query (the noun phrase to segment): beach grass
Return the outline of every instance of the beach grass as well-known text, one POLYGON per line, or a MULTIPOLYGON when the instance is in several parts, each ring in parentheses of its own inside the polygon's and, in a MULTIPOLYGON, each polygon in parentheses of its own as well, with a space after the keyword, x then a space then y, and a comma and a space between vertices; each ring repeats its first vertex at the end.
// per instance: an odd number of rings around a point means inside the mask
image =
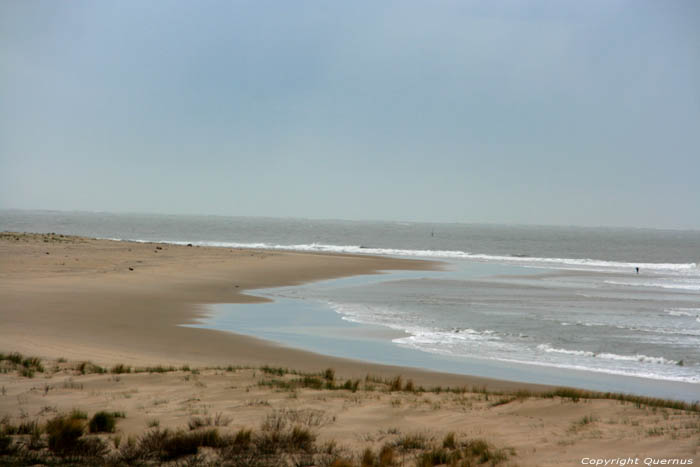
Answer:
MULTIPOLYGON (((199 379, 215 377, 228 381, 244 381, 249 391, 258 392, 239 402, 239 407, 254 407, 264 415, 257 419, 258 427, 242 425, 235 412, 221 406, 212 411, 196 395, 179 403, 182 408, 189 407, 189 419, 180 417, 173 425, 171 411, 178 410, 169 395, 156 393, 147 400, 148 418, 140 418, 141 433, 133 430, 127 435, 119 426, 128 415, 117 406, 97 411, 76 407, 63 412, 44 401, 34 419, 28 414, 12 419, 8 416, 0 418, 0 465, 283 465, 369 466, 508 465, 518 461, 514 450, 473 433, 431 429, 407 428, 390 425, 365 435, 350 449, 340 445, 333 439, 318 440, 327 426, 339 427, 335 419, 343 414, 322 409, 327 400, 341 400, 344 407, 351 407, 356 403, 380 403, 396 414, 414 410, 494 410, 500 413, 519 409, 513 405, 528 401, 534 405, 560 399, 572 413, 561 431, 572 439, 556 441, 558 446, 574 445, 580 436, 591 436, 604 427, 601 409, 592 410, 586 401, 614 399, 636 413, 659 419, 659 423, 639 426, 638 419, 632 418, 626 423, 646 437, 678 439, 698 432, 698 404, 617 393, 602 393, 569 388, 559 388, 542 392, 518 391, 494 391, 484 387, 420 387, 398 375, 386 378, 367 374, 364 379, 343 378, 332 368, 308 372, 268 366, 236 367, 234 375, 227 367, 154 366, 134 367, 119 363, 102 372, 103 367, 87 361, 77 362, 55 362, 64 384, 48 385, 83 397, 94 392, 95 384, 107 384, 118 374, 122 382, 142 379, 149 374, 172 373, 169 378, 202 391, 206 388, 199 379), (688 412, 692 417, 668 424, 682 412, 688 412), (309 406, 295 406, 297 397, 303 397, 309 406)), ((14 352, 2 356, 9 373, 4 376, 23 382, 21 368, 44 366, 54 368, 54 361, 26 357, 14 352)), ((53 391, 35 387, 36 397, 51 397, 53 391)), ((119 389, 112 394, 127 398, 133 393, 119 389)))
MULTIPOLYGON (((664 408, 695 412, 700 412, 700 401, 688 402, 665 398, 657 398, 617 392, 601 392, 575 388, 561 387, 546 391, 537 392, 519 389, 514 391, 490 390, 483 386, 473 386, 469 388, 465 386, 434 386, 430 387, 416 386, 411 379, 405 381, 400 374, 390 378, 367 374, 364 379, 363 391, 383 390, 388 392, 429 393, 449 393, 460 394, 469 393, 482 394, 487 401, 491 397, 500 397, 491 404, 497 406, 507 404, 516 400, 523 400, 530 397, 567 399, 576 402, 583 400, 605 399, 631 403, 640 406, 664 408)), ((259 366, 239 366, 192 368, 188 365, 179 367, 159 365, 133 368, 124 364, 116 364, 109 370, 89 361, 81 361, 74 368, 80 374, 106 374, 189 372, 195 374, 204 369, 215 369, 225 371, 232 371, 248 369, 257 369, 267 376, 277 376, 281 378, 261 378, 257 384, 287 391, 293 391, 301 388, 357 391, 360 387, 360 379, 347 379, 341 382, 336 377, 336 372, 332 367, 316 372, 305 372, 281 367, 259 366), (296 378, 286 378, 289 374, 296 378)), ((20 376, 33 377, 25 371, 40 372, 46 371, 40 357, 29 357, 16 352, 0 353, 0 362, 5 373, 16 370, 20 376)))
MULTIPOLYGON (((333 441, 319 443, 314 429, 298 421, 293 424, 287 413, 277 414, 264 421, 259 429, 243 428, 233 433, 222 433, 219 428, 199 427, 191 430, 151 428, 136 437, 131 436, 123 443, 120 435, 109 438, 87 434, 84 420, 65 414, 56 416, 43 425, 35 424, 32 432, 35 439, 32 444, 14 436, 5 429, 0 432, 0 461, 5 465, 176 465, 281 466, 304 465, 346 466, 394 466, 405 465, 428 466, 441 465, 451 461, 453 465, 488 465, 497 466, 515 455, 512 450, 497 448, 482 439, 456 439, 453 434, 450 442, 439 445, 424 434, 407 435, 392 443, 386 443, 376 451, 369 446, 357 453, 342 449, 333 441)), ((99 430, 103 434, 111 430, 99 430)))
MULTIPOLYGON (((122 364, 111 366, 109 371, 91 371, 102 366, 85 361, 76 363, 62 362, 59 376, 65 378, 63 389, 83 391, 82 381, 103 384, 118 375, 124 380, 144 378, 146 374, 173 373, 169 378, 197 386, 201 377, 242 378, 251 390, 264 391, 270 399, 260 399, 261 394, 252 394, 241 407, 255 407, 265 411, 257 420, 257 427, 234 422, 235 413, 227 410, 212 412, 196 396, 182 402, 190 406, 190 417, 173 424, 171 419, 172 401, 165 394, 157 393, 148 402, 149 410, 161 417, 141 418, 142 431, 123 432, 119 426, 128 415, 122 410, 99 410, 94 412, 78 407, 62 412, 49 405, 42 406, 35 419, 27 415, 15 422, 8 416, 0 418, 0 464, 7 465, 290 465, 359 466, 517 465, 518 453, 478 434, 413 427, 401 429, 393 425, 365 434, 351 448, 339 445, 334 438, 319 441, 319 435, 329 426, 338 427, 336 419, 343 412, 328 412, 322 408, 327 399, 339 399, 349 406, 360 400, 369 403, 380 401, 396 413, 423 407, 429 410, 441 410, 447 405, 466 411, 498 408, 499 412, 511 410, 510 406, 529 400, 535 404, 558 398, 578 416, 568 418, 568 429, 563 430, 571 439, 556 441, 559 447, 574 445, 579 437, 595 434, 603 427, 601 409, 589 410, 584 401, 609 399, 632 405, 628 409, 665 421, 658 424, 648 424, 642 429, 633 417, 628 425, 647 438, 690 436, 698 430, 696 418, 685 419, 674 427, 667 422, 679 415, 679 411, 698 412, 697 404, 629 395, 560 388, 538 393, 526 391, 492 391, 485 387, 422 387, 411 384, 400 375, 385 377, 366 375, 364 379, 345 379, 332 368, 309 372, 266 366, 245 367, 247 374, 230 374, 228 367, 192 367, 155 365, 135 368, 122 364), (286 392, 316 403, 302 407, 295 406, 296 402, 286 403, 279 392, 286 392)), ((13 351, 5 360, 20 382, 25 360, 31 366, 45 365, 52 369, 53 361, 27 358, 13 351)))

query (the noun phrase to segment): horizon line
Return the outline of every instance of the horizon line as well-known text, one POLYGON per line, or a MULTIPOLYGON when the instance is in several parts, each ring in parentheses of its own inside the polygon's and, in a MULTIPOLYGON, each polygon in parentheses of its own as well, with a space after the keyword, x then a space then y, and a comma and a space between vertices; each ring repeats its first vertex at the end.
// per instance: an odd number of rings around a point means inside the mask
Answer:
POLYGON ((438 221, 391 219, 360 219, 321 217, 293 216, 247 215, 199 213, 183 213, 140 211, 120 211, 76 209, 17 208, 7 207, 0 207, 0 211, 14 211, 89 214, 127 215, 150 216, 181 216, 204 217, 239 218, 268 219, 290 219, 300 220, 369 223, 374 222, 424 224, 428 225, 437 224, 473 225, 486 226, 520 227, 533 228, 541 227, 558 228, 607 229, 650 230, 661 231, 671 231, 700 232, 700 227, 661 227, 618 225, 605 225, 601 224, 595 225, 569 224, 525 223, 509 223, 500 221, 438 221))

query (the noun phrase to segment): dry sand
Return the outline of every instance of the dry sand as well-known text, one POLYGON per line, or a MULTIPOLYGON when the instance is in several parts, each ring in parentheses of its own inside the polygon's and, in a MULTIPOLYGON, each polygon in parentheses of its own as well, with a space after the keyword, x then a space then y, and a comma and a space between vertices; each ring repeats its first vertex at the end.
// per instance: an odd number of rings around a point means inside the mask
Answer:
POLYGON ((0 415, 14 422, 36 418, 42 420, 77 407, 92 413, 101 409, 125 411, 127 416, 118 423, 120 434, 138 434, 157 421, 161 427, 184 427, 194 416, 206 417, 220 414, 231 422, 221 430, 255 427, 273 410, 320 411, 322 423, 313 427, 322 440, 333 439, 353 452, 418 432, 437 439, 452 431, 466 437, 486 438, 498 446, 515 448, 517 465, 581 465, 581 458, 632 458, 675 459, 692 459, 699 463, 700 417, 697 413, 652 408, 606 400, 567 400, 533 397, 494 406, 501 397, 477 394, 390 392, 380 385, 373 391, 288 390, 258 384, 275 377, 254 369, 224 370, 228 366, 281 366, 310 372, 334 367, 339 380, 376 375, 389 378, 399 374, 419 385, 485 386, 492 390, 541 389, 545 387, 364 363, 318 355, 235 334, 177 326, 194 320, 201 313, 200 304, 226 302, 254 302, 263 300, 243 292, 259 288, 393 269, 425 269, 439 267, 437 263, 358 256, 240 250, 116 242, 52 235, 10 234, 0 234, 0 351, 41 356, 47 371, 29 379, 13 371, 0 374, 0 415), (188 364, 201 370, 129 374, 81 374, 75 369, 84 359, 108 367, 120 363, 135 367, 188 364))

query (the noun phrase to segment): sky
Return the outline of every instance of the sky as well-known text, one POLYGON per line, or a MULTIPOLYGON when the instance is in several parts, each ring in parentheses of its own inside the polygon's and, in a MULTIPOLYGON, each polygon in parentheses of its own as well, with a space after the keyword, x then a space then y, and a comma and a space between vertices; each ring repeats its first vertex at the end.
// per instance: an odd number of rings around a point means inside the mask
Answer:
POLYGON ((0 208, 385 220, 679 228, 700 228, 700 3, 694 0, 514 1, 210 1, 70 1, 0 0, 0 208))

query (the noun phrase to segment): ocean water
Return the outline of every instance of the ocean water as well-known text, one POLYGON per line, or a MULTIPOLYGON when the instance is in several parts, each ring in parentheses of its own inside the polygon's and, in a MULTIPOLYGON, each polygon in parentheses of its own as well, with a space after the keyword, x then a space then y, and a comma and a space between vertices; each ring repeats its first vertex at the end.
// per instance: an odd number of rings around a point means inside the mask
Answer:
POLYGON ((631 380, 664 385, 663 396, 672 396, 675 386, 683 399, 700 400, 700 231, 635 229, 480 225, 219 217, 213 216, 157 216, 90 213, 0 211, 0 230, 52 232, 128 240, 168 242, 218 246, 341 252, 435 259, 446 262, 445 271, 417 271, 321 282, 300 287, 284 287, 261 292, 276 300, 268 312, 296 318, 261 322, 247 305, 218 308, 202 326, 246 333, 321 352, 388 363, 396 363, 491 376, 557 384, 557 374, 567 384, 575 373, 580 387, 590 380, 594 389, 624 390, 631 380))

